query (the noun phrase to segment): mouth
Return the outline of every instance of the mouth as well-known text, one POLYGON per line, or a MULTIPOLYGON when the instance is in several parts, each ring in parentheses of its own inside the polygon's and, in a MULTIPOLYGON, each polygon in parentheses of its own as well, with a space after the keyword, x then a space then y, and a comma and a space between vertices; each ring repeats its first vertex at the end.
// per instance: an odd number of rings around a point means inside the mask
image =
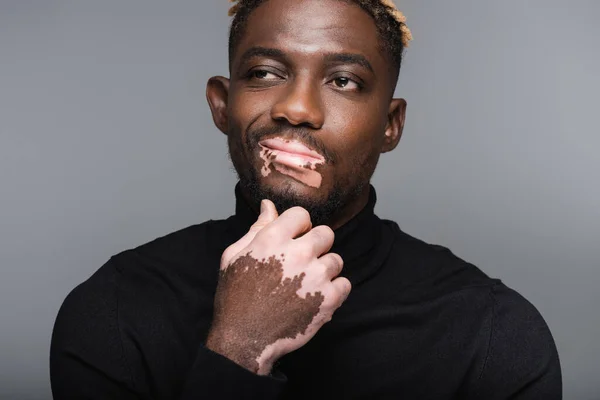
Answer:
POLYGON ((263 177, 267 177, 271 172, 271 167, 281 174, 286 175, 303 184, 315 188, 320 188, 322 181, 322 176, 320 172, 316 171, 317 165, 325 164, 325 157, 298 141, 279 138, 269 138, 259 142, 259 146, 261 147, 260 156, 264 163, 261 172, 263 177))
POLYGON ((325 163, 325 159, 322 155, 296 140, 287 140, 280 138, 271 138, 260 141, 259 144, 263 150, 266 150, 270 158, 289 167, 311 168, 313 166, 325 163))

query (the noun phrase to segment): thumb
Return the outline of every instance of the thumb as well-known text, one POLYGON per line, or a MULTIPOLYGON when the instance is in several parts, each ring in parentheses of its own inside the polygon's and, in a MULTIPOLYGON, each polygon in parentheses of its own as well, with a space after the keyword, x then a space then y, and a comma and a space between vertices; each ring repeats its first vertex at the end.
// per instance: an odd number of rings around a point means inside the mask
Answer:
POLYGON ((278 213, 276 208, 273 202, 267 199, 261 200, 260 214, 256 222, 250 227, 250 232, 254 232, 254 235, 267 225, 272 222, 278 217, 278 213))
POLYGON ((237 255, 250 244, 258 232, 260 232, 264 227, 278 218, 278 213, 274 203, 266 199, 261 201, 260 214, 256 222, 252 225, 247 233, 241 238, 239 240, 228 247, 223 254, 221 262, 222 268, 226 268, 227 265, 232 262, 236 255, 237 255))

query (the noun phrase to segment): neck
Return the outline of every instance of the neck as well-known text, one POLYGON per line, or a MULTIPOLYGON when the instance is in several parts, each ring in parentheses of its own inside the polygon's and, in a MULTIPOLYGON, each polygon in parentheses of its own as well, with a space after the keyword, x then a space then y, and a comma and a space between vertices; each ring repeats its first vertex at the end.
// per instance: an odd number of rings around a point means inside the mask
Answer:
POLYGON ((367 184, 358 195, 350 202, 338 212, 333 215, 331 219, 327 224, 332 230, 336 230, 344 225, 353 218, 367 205, 369 198, 369 194, 370 188, 367 184))

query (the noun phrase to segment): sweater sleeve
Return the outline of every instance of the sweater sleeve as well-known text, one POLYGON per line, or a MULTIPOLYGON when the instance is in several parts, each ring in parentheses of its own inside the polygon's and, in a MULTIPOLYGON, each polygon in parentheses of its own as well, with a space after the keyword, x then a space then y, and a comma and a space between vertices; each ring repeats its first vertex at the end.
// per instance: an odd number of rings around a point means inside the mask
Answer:
POLYGON ((553 400, 562 398, 562 385, 561 370, 557 350, 549 328, 540 314, 534 306, 516 292, 501 284, 494 287, 490 295, 492 304, 492 325, 487 354, 477 380, 468 399, 504 399, 527 400, 542 399, 553 400))
POLYGON ((118 301, 117 294, 117 274, 108 262, 88 280, 75 288, 67 297, 61 307, 55 322, 50 349, 50 374, 52 390, 54 399, 138 399, 136 389, 132 381, 132 375, 125 360, 118 327, 117 314, 118 301))
POLYGON ((222 399, 276 399, 281 396, 286 382, 285 376, 279 372, 274 371, 271 376, 261 376, 254 374, 221 355, 202 347, 198 351, 195 362, 188 376, 181 400, 187 400, 198 399, 210 394, 209 398, 222 399))
MULTIPOLYGON (((118 284, 119 274, 109 262, 85 282, 74 289, 66 298, 58 314, 53 330, 50 354, 50 370, 52 391, 54 399, 111 399, 120 400, 156 398, 149 383, 133 379, 145 371, 133 371, 126 359, 118 319, 118 284)), ((255 375, 226 358, 201 346, 197 353, 196 358, 183 387, 173 389, 181 394, 180 399, 218 398, 223 399, 242 399, 249 398, 276 399, 283 391, 286 379, 280 373, 267 377, 255 375)), ((149 377, 146 381, 151 382, 153 377, 149 377)))

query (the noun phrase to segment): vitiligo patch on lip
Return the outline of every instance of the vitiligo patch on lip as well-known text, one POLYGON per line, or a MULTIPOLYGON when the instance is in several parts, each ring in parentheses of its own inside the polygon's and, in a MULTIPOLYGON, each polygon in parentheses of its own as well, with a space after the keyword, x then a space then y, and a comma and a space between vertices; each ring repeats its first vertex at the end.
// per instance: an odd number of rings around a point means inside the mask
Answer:
POLYGON ((261 169, 261 173, 263 177, 267 177, 271 172, 271 168, 270 168, 272 163, 271 160, 271 154, 269 150, 269 149, 263 147, 260 152, 260 157, 264 162, 264 163, 261 169))
POLYGON ((299 166, 298 169, 288 167, 274 162, 273 165, 276 170, 280 173, 291 177, 313 188, 317 188, 321 187, 322 177, 320 173, 311 169, 307 169, 303 166, 299 166))
POLYGON ((308 186, 315 188, 320 188, 322 181, 322 175, 316 170, 317 166, 324 163, 324 161, 315 161, 304 156, 283 151, 270 149, 261 145, 260 157, 264 162, 261 171, 263 177, 269 176, 273 169, 282 174, 287 175, 298 181, 303 183, 308 186))

